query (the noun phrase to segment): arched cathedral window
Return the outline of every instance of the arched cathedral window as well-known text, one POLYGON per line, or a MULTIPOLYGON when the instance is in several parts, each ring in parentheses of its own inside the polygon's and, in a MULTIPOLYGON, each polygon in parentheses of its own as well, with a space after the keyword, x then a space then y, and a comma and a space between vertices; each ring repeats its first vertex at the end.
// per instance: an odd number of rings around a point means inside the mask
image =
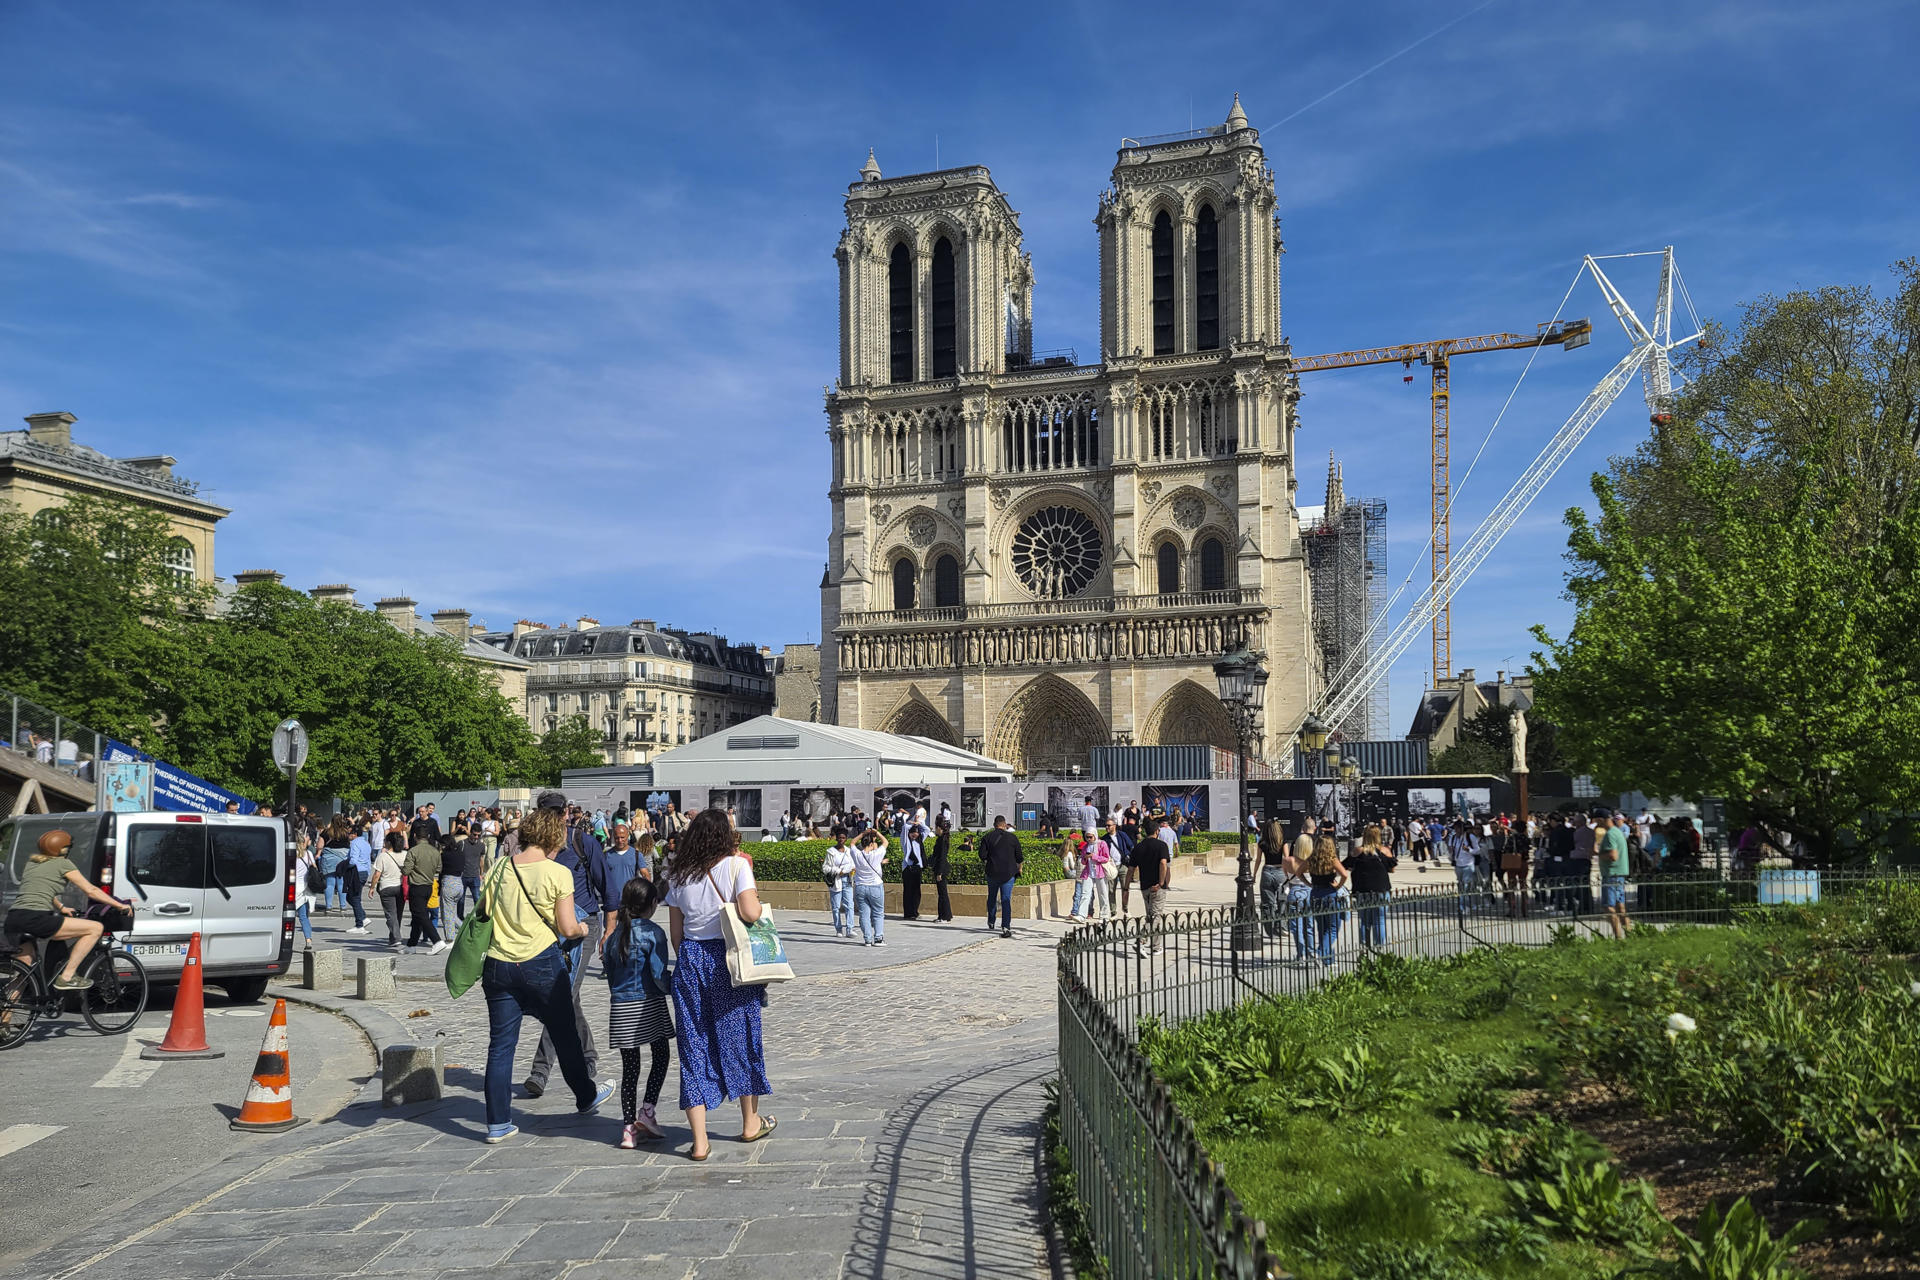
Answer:
POLYGON ((1172 222, 1168 213, 1162 209, 1153 222, 1151 247, 1153 341, 1153 355, 1171 354, 1175 351, 1174 300, 1175 239, 1172 222))
POLYGON ((915 605, 915 584, 916 570, 913 560, 904 556, 894 562, 892 569, 893 597, 893 608, 897 611, 904 611, 913 609, 915 605))
POLYGON ((1156 552, 1157 592, 1163 596, 1179 593, 1179 557, 1177 549, 1172 542, 1163 542, 1156 552))
POLYGON ((935 244, 932 257, 930 289, 931 298, 930 375, 936 378, 953 376, 956 372, 955 267, 953 246, 944 235, 935 244))
POLYGON ((913 269, 912 256, 905 244, 897 244, 891 252, 888 276, 889 333, 890 337, 890 379, 894 382, 914 381, 913 322, 913 269))
POLYGON ((957 607, 960 603, 960 570, 958 561, 951 555, 942 555, 936 560, 934 580, 935 607, 957 607))
POLYGON ((1208 538, 1202 544, 1200 554, 1200 589, 1207 591, 1222 590, 1226 585, 1224 546, 1218 538, 1208 538))
POLYGON ((1209 205, 1201 207, 1196 224, 1195 245, 1196 350, 1216 350, 1220 348, 1218 242, 1218 227, 1213 209, 1209 205))

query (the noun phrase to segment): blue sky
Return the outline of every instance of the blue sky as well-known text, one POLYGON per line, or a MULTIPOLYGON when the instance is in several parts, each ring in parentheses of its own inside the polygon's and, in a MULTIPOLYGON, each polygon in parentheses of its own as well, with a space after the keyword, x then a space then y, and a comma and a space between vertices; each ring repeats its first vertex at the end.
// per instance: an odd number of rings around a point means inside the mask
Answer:
MULTIPOLYGON (((0 2, 0 412, 73 411, 78 439, 119 455, 167 452, 233 514, 219 532, 218 572, 275 567, 301 588, 328 581, 473 611, 486 620, 649 617, 773 644, 815 638, 828 506, 822 387, 836 375, 834 247, 844 191, 872 146, 887 173, 983 162, 1018 210, 1037 271, 1035 345, 1098 354, 1094 213, 1120 138, 1219 121, 1237 89, 1268 150, 1285 224, 1284 327, 1300 353, 1528 327, 1552 315, 1584 255, 1675 246, 1695 303, 1721 318, 1760 293, 1835 282, 1884 284, 1888 263, 1916 249, 1920 18, 1910 4, 1298 5, 643 6, 628 4, 88 4, 0 2)), ((1302 501, 1318 501, 1328 449, 1340 453, 1349 491, 1388 500, 1396 584, 1426 541, 1427 377, 1390 367, 1309 377, 1299 440, 1302 501)), ((1454 664, 1488 670, 1525 664, 1532 622, 1563 629, 1561 512, 1587 497, 1587 475, 1642 436, 1645 409, 1623 398, 1455 607, 1454 664)), ((1457 503, 1456 544, 1625 346, 1589 283, 1567 305, 1598 324, 1590 349, 1542 354, 1457 503)), ((1463 358, 1453 371, 1456 457, 1470 458, 1522 370, 1524 354, 1463 358)), ((1394 729, 1402 733, 1429 662, 1422 642, 1394 670, 1394 729)), ((1626 268, 1616 278, 1637 303, 1651 297, 1652 277, 1626 268)))

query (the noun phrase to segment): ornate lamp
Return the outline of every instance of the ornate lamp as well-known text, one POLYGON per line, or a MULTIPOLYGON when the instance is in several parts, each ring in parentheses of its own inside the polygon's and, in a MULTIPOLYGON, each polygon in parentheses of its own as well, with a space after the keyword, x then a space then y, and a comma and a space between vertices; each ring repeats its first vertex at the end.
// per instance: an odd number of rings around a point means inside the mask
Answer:
POLYGON ((1258 722, 1269 676, 1258 656, 1241 643, 1213 666, 1221 702, 1231 718, 1237 742, 1239 871, 1236 881, 1237 908, 1232 940, 1235 966, 1241 950, 1257 950, 1261 947, 1247 830, 1246 760, 1249 741, 1258 722))

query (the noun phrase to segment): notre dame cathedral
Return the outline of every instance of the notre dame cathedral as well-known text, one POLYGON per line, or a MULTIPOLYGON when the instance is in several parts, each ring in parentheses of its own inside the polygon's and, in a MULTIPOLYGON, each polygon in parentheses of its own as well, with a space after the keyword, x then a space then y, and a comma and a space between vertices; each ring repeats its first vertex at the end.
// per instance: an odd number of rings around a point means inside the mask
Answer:
POLYGON ((932 738, 979 751, 1028 772, 1069 772, 1096 744, 1234 744, 1211 665, 1242 641, 1265 655, 1270 677, 1258 756, 1287 750, 1319 678, 1310 637, 1309 588, 1294 499, 1297 384, 1282 335, 1273 172, 1237 98, 1224 125, 1124 142, 1097 212, 1102 344, 1096 364, 1032 349, 1033 270, 1015 211, 983 166, 885 178, 872 154, 846 197, 847 227, 839 242, 840 376, 825 398, 832 452, 832 527, 822 593, 822 720, 932 738))

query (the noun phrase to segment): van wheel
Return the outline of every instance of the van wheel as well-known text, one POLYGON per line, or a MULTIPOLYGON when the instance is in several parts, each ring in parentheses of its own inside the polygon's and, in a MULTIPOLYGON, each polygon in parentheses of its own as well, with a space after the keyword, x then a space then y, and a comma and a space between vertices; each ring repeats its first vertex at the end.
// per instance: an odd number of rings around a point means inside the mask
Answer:
POLYGON ((230 1002, 237 1004, 250 1004, 258 1002, 263 996, 268 986, 268 979, 263 977, 225 981, 221 984, 226 992, 230 1002))

